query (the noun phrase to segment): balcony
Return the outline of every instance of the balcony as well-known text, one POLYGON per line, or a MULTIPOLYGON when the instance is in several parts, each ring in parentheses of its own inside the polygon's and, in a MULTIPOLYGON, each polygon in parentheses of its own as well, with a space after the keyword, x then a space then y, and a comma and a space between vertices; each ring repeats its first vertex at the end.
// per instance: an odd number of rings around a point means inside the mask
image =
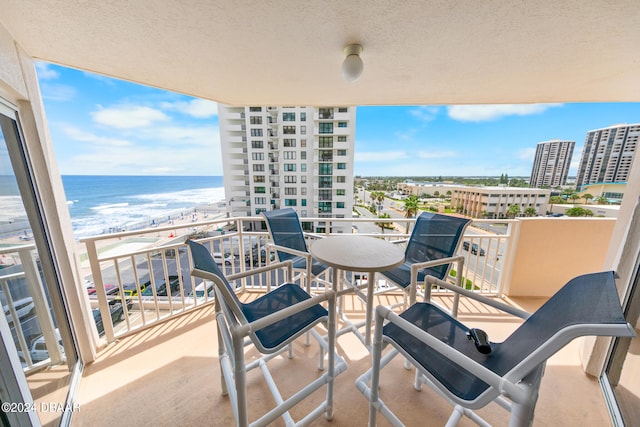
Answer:
MULTIPOLYGON (((221 395, 213 305, 209 305, 121 340, 101 352, 97 360, 86 368, 78 395, 81 410, 75 414, 72 426, 121 424, 125 413, 127 425, 197 425, 230 426, 233 420, 228 398, 221 395)), ((575 342, 548 361, 536 412, 535 425, 609 425, 608 413, 602 400, 598 383, 584 375, 575 357, 578 348, 575 342)), ((368 353, 356 338, 349 334, 338 339, 339 350, 349 355, 348 369, 335 380, 336 409, 333 421, 328 422, 321 418, 316 425, 347 426, 367 426, 368 403, 354 387, 355 379, 371 365, 368 353)), ((412 387, 413 372, 405 371, 400 363, 385 369, 398 375, 398 381, 384 383, 385 392, 398 396, 397 402, 409 398, 416 413, 401 412, 407 425, 424 425, 423 421, 429 418, 429 425, 444 426, 449 405, 427 388, 418 394, 412 387)), ((262 382, 250 380, 248 397, 252 402, 252 410, 261 413, 267 408, 260 396, 268 393, 262 382)), ((296 362, 305 365, 300 369, 311 373, 317 357, 300 343, 294 347, 296 362)), ((495 426, 504 425, 505 411, 494 406, 481 413, 495 426)), ((483 321, 477 326, 494 329, 502 319, 483 312, 483 321)), ((536 300, 516 299, 513 304, 531 309, 538 305, 536 300)), ((287 383, 296 383, 285 374, 277 378, 284 394, 288 391, 287 383)), ((477 318, 477 313, 466 312, 461 318, 469 320, 477 318)), ((505 334, 515 325, 505 321, 501 328, 505 334)))
MULTIPOLYGON (((94 363, 86 367, 78 397, 82 410, 74 415, 74 425, 114 423, 124 409, 130 423, 145 424, 171 419, 178 423, 195 424, 206 418, 215 425, 228 425, 231 415, 229 404, 220 394, 212 300, 206 293, 193 292, 201 283, 192 278, 184 241, 189 235, 208 236, 216 252, 230 254, 225 269, 228 274, 261 266, 265 261, 256 252, 267 243, 267 232, 247 230, 261 218, 238 217, 232 219, 220 218, 108 235, 83 240, 87 251, 81 266, 85 278, 93 283, 96 293, 87 296, 91 308, 106 319, 98 330, 103 347, 94 363), (132 283, 138 292, 122 308, 122 318, 113 320, 109 310, 118 297, 108 291, 114 285, 122 291, 132 283), (154 291, 160 284, 170 282, 170 294, 154 291), (181 400, 180 410, 175 410, 176 393, 190 398, 181 400), (151 397, 163 405, 138 405, 151 397), (140 288, 144 283, 152 292, 140 288)), ((532 312, 569 277, 601 264, 605 252, 598 243, 610 235, 615 220, 536 218, 502 221, 476 220, 466 232, 459 252, 465 256, 463 275, 474 291, 502 298, 514 305, 532 312), (576 259, 565 256, 574 245, 591 248, 576 259), (554 235, 555 248, 545 247, 549 235, 554 235)), ((585 376, 577 356, 580 342, 575 342, 549 361, 535 420, 555 425, 564 420, 589 419, 591 424, 606 424, 608 416, 597 381, 585 376), (581 390, 580 400, 575 400, 575 390, 581 390)), ((336 380, 336 417, 331 425, 366 425, 367 402, 353 387, 354 380, 370 363, 368 352, 356 338, 347 333, 338 340, 340 350, 349 357, 349 370, 336 380)), ((324 222, 324 230, 356 226, 360 231, 387 223, 394 229, 363 233, 393 241, 406 237, 413 221, 401 218, 381 219, 341 219, 322 217, 307 220, 324 222)), ((419 401, 422 409, 415 414, 414 423, 429 415, 437 426, 449 404, 435 400, 429 390, 418 394, 411 388, 411 374, 398 365, 396 372, 403 380, 386 384, 396 395, 419 401)), ((473 305, 462 304, 463 319, 492 332, 492 338, 507 334, 517 326, 517 322, 473 305)), ((21 274, 18 270, 33 271, 38 268, 32 260, 33 246, 22 245, 1 250, 2 255, 14 257, 18 272, 1 269, 3 284, 21 274)), ((51 359, 36 363, 28 362, 24 368, 30 380, 37 381, 59 361, 53 353, 51 359), (54 365, 45 372, 41 368, 54 365)), ((249 292, 242 298, 250 298, 266 288, 269 280, 263 277, 238 284, 249 292)), ((347 298, 347 314, 357 320, 364 317, 364 307, 356 298, 347 298)), ((314 363, 314 354, 301 345, 294 350, 301 364, 314 363)), ((500 408, 489 408, 482 413, 498 426, 505 415, 500 408)), ((40 295, 41 302, 34 301, 37 312, 46 299, 37 282, 32 295, 40 295)), ((398 293, 380 297, 379 303, 388 305, 402 296, 398 293)), ((450 295, 443 293, 436 297, 445 305, 450 305, 450 295)), ((261 385, 249 383, 253 393, 262 394, 261 385)), ((255 411, 262 411, 261 404, 256 402, 255 411)), ((53 329, 53 325, 44 324, 43 330, 53 329)), ((28 353, 18 337, 19 348, 28 353)))

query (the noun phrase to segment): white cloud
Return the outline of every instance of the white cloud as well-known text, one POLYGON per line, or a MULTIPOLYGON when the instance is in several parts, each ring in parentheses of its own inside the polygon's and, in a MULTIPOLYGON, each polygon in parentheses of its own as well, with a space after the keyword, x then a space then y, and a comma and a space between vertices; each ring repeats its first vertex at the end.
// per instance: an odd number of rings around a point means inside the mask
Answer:
POLYGON ((522 116, 535 114, 539 114, 550 108, 561 106, 563 104, 493 104, 489 105, 457 105, 447 107, 449 117, 455 120, 469 122, 477 122, 497 120, 503 117, 513 115, 522 116))
POLYGON ((209 147, 181 147, 177 150, 175 146, 146 147, 136 146, 135 148, 96 146, 90 151, 76 154, 60 161, 60 165, 67 174, 93 174, 116 175, 133 173, 143 175, 222 175, 222 166, 220 152, 213 144, 209 147))
POLYGON ((408 154, 403 151, 390 151, 388 152, 358 152, 356 158, 356 162, 380 162, 400 160, 409 158, 408 154))
POLYGON ((166 102, 161 104, 162 108, 169 110, 174 110, 195 118, 210 118, 218 115, 218 106, 216 102, 202 99, 195 99, 188 102, 172 102, 174 103, 166 102))
POLYGON ((60 76, 58 72, 50 67, 50 64, 44 62, 36 61, 35 66, 36 66, 36 70, 39 80, 49 80, 56 79, 60 76))
POLYGON ((42 82, 41 87, 42 98, 53 101, 70 101, 76 97, 76 90, 74 87, 61 84, 43 83, 42 82))
POLYGON ((161 122, 170 120, 168 116, 161 111, 149 107, 130 105, 121 105, 123 106, 105 108, 99 107, 100 109, 91 113, 92 118, 96 123, 120 129, 127 129, 143 127, 147 127, 157 122, 161 122))
POLYGON ((524 148, 517 152, 516 155, 519 158, 523 160, 531 161, 532 164, 535 157, 536 149, 537 148, 528 147, 530 148, 524 148))
POLYGON ((209 146, 213 144, 219 145, 219 134, 218 127, 214 125, 206 126, 177 126, 157 127, 149 128, 142 130, 137 133, 138 138, 144 139, 156 143, 165 143, 175 145, 180 144, 180 148, 185 144, 190 144, 198 146, 209 146))
POLYGON ((418 106, 417 108, 409 110, 409 113, 413 116, 422 121, 428 122, 434 120, 439 112, 439 108, 431 106, 418 106))
POLYGON ((68 137, 76 141, 87 142, 110 147, 118 147, 131 146, 130 141, 117 138, 110 138, 96 135, 89 132, 85 132, 70 125, 61 125, 60 128, 68 137))

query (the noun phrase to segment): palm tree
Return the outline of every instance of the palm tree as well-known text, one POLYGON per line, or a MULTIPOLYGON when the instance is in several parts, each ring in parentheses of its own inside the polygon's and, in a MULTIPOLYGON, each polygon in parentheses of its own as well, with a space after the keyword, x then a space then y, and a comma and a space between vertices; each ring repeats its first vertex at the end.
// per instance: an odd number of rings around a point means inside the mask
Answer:
POLYGON ((585 201, 586 204, 589 204, 589 200, 594 199, 594 196, 592 194, 588 193, 587 193, 582 196, 585 201))
POLYGON ((562 204, 564 203, 564 199, 560 196, 551 196, 549 200, 550 206, 549 212, 553 212, 553 205, 556 204, 562 204))
POLYGON ((515 218, 520 212, 520 206, 516 204, 513 204, 509 206, 507 213, 507 217, 511 218, 515 218))
POLYGON ((567 196, 575 205, 575 201, 581 197, 575 192, 574 192, 567 196))
POLYGON ((605 196, 601 195, 600 196, 596 198, 596 203, 599 204, 605 205, 608 204, 608 200, 605 196))
MULTIPOLYGON (((404 200, 404 205, 403 209, 405 212, 405 218, 413 218, 417 214, 419 205, 419 200, 417 196, 411 196, 404 200)), ((409 230, 409 222, 406 222, 406 228, 405 233, 408 234, 409 230)))
POLYGON ((385 193, 382 191, 378 191, 376 192, 371 194, 371 196, 372 200, 376 201, 377 207, 377 212, 379 215, 381 205, 383 202, 385 198, 385 193))

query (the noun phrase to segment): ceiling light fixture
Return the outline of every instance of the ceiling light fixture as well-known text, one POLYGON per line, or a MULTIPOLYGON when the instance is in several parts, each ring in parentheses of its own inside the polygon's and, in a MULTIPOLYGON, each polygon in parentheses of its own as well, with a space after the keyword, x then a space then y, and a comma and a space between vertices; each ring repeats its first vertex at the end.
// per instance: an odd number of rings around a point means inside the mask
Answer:
POLYGON ((352 82, 358 79, 362 73, 364 65, 362 59, 359 57, 363 50, 362 46, 359 44, 349 44, 344 49, 344 53, 346 57, 342 64, 342 68, 343 76, 347 81, 352 82))

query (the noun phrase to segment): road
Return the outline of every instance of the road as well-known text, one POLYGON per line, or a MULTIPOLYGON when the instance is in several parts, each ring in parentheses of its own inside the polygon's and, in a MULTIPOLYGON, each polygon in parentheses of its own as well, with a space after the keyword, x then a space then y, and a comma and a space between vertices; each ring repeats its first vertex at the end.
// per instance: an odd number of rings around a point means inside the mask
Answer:
MULTIPOLYGON (((491 283, 495 288, 503 268, 503 260, 506 249, 504 241, 493 238, 484 237, 489 233, 493 235, 502 235, 506 234, 507 227, 499 224, 485 223, 479 223, 467 228, 464 240, 469 241, 471 247, 472 242, 478 244, 480 248, 484 249, 485 256, 480 256, 481 250, 476 254, 463 250, 461 245, 460 253, 465 256, 465 275, 475 283, 484 282, 485 285, 491 283)), ((404 218, 402 202, 385 198, 382 205, 381 213, 387 213, 392 218, 404 218)), ((380 233, 380 228, 372 224, 357 224, 360 233, 380 233)), ((370 192, 359 189, 358 198, 370 204, 370 192)), ((362 217, 371 218, 377 217, 367 209, 355 207, 362 217)))

